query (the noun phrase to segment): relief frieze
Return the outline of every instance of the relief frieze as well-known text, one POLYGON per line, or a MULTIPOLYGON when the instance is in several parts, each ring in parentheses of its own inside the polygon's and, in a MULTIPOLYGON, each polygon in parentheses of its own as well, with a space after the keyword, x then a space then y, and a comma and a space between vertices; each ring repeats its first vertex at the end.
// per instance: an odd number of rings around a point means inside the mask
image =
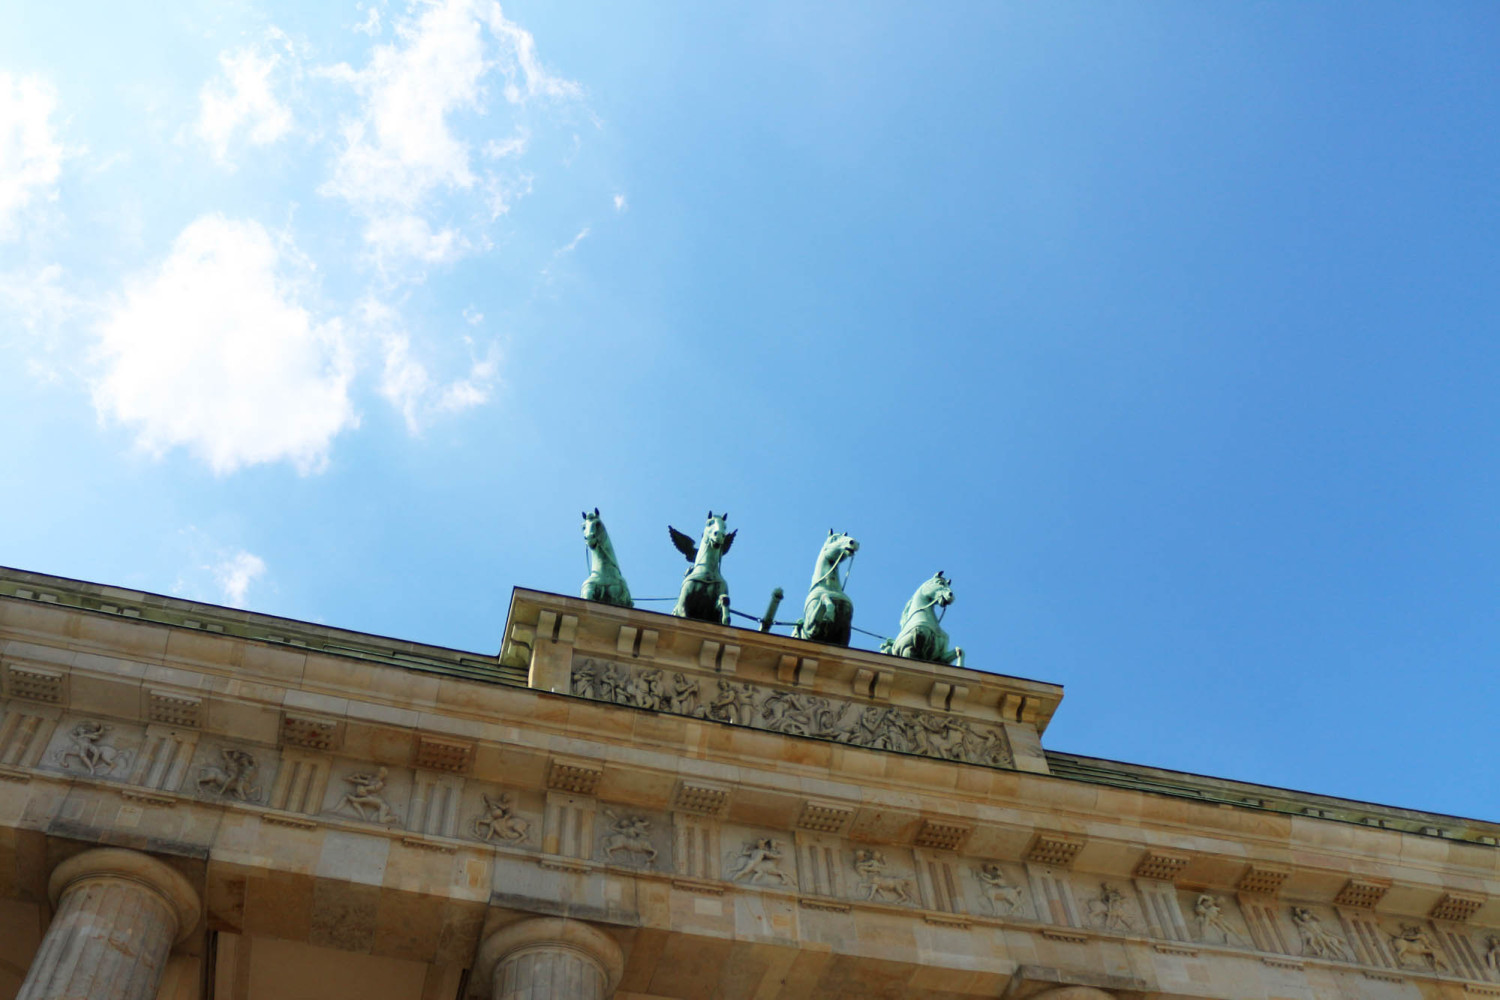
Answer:
POLYGON ((1013 758, 1004 731, 999 727, 937 713, 899 707, 865 704, 802 691, 790 691, 722 679, 704 680, 661 668, 648 668, 581 656, 572 665, 571 694, 589 699, 786 734, 993 767, 1013 768, 1013 758))

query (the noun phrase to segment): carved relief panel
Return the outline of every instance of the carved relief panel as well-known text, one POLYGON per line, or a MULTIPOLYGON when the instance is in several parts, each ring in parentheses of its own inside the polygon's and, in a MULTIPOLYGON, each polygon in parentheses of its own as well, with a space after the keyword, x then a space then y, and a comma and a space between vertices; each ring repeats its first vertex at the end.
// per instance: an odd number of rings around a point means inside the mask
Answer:
POLYGON ((669 816, 662 814, 601 803, 596 824, 597 836, 593 857, 608 864, 658 871, 672 871, 671 852, 672 831, 669 816))
POLYGON ((969 912, 985 916, 1030 920, 1038 919, 1026 870, 1021 864, 980 859, 964 858, 962 866, 965 873, 961 883, 969 903, 969 912))

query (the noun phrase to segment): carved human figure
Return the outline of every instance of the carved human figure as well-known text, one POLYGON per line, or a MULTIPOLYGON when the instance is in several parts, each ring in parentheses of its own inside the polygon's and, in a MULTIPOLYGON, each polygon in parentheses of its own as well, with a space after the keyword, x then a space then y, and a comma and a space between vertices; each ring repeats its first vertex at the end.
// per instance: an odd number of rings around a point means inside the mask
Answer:
POLYGON ((668 710, 677 714, 692 714, 696 711, 699 694, 698 682, 680 673, 674 673, 671 685, 667 692, 668 702, 668 710))
POLYGON ((861 889, 865 891, 867 900, 883 899, 903 903, 910 902, 908 879, 888 874, 888 863, 881 852, 873 849, 857 849, 854 853, 853 867, 861 878, 861 889))
POLYGON ((995 916, 1002 916, 1012 914, 1021 903, 1021 887, 1008 881, 1000 865, 995 863, 985 863, 973 871, 995 916))
POLYGON ((791 878, 779 867, 783 856, 779 842, 771 838, 761 838, 747 843, 743 849, 736 868, 731 874, 731 881, 758 883, 772 881, 782 885, 791 885, 791 878))
POLYGON ((654 867, 658 852, 649 840, 650 822, 644 817, 637 815, 620 816, 609 810, 604 811, 610 822, 610 832, 604 839, 604 852, 607 858, 613 860, 616 854, 623 852, 628 855, 643 858, 646 867, 654 867))
POLYGON ((1297 928, 1301 942, 1303 954, 1307 956, 1342 960, 1348 961, 1350 956, 1346 944, 1321 924, 1320 919, 1306 907, 1292 906, 1290 911, 1293 922, 1297 928))
POLYGON ((794 637, 848 646, 852 632, 853 602, 845 592, 844 583, 839 576, 840 564, 844 567, 846 577, 859 543, 847 533, 836 533, 830 528, 816 561, 802 617, 793 630, 794 637))
POLYGON ((229 747, 220 749, 221 766, 208 765, 201 768, 197 780, 197 787, 220 797, 233 798, 243 802, 258 801, 262 790, 255 783, 258 765, 253 755, 246 750, 229 747))
POLYGON ((1194 911, 1200 941, 1209 942, 1209 931, 1215 930, 1219 931, 1223 944, 1244 943, 1242 938, 1226 922, 1222 912, 1222 904, 1218 898, 1208 893, 1202 893, 1197 898, 1194 905, 1194 911))
POLYGON ((1439 948, 1422 928, 1417 924, 1402 923, 1400 933, 1391 936, 1392 953, 1399 968, 1411 965, 1429 968, 1433 971, 1450 971, 1451 967, 1439 948))
POLYGON ((1486 940, 1485 965, 1493 972, 1500 974, 1500 937, 1489 935, 1486 940))
POLYGON ((727 514, 715 515, 710 511, 707 515, 704 529, 700 540, 696 545, 689 536, 669 526, 669 534, 674 545, 686 558, 691 565, 685 574, 678 599, 672 613, 679 617, 727 624, 728 586, 720 570, 720 562, 730 549, 738 532, 727 532, 727 514))
POLYGON ((397 822, 397 817, 383 795, 389 770, 382 765, 374 774, 361 772, 352 774, 343 779, 353 787, 341 798, 340 807, 347 805, 360 819, 380 823, 397 822))
POLYGON ((881 651, 889 654, 923 661, 963 665, 963 650, 957 647, 950 647, 948 634, 942 629, 940 611, 950 605, 954 599, 951 583, 940 571, 919 587, 902 610, 897 638, 882 643, 881 651))
POLYGON ((597 507, 591 512, 582 512, 582 528, 590 564, 590 571, 581 589, 581 596, 585 599, 627 608, 634 607, 628 586, 622 573, 610 539, 597 507))
POLYGON ((102 742, 111 727, 91 720, 78 723, 70 732, 71 746, 61 754, 60 762, 65 768, 70 767, 69 761, 74 760, 91 775, 111 774, 117 765, 127 763, 130 753, 102 742))
POLYGON ((526 840, 529 826, 529 822, 514 814, 511 796, 507 793, 501 793, 497 799, 491 799, 487 793, 482 793, 482 799, 485 805, 485 813, 475 818, 473 825, 475 836, 488 842, 498 838, 503 841, 517 843, 526 840))
POLYGON ((1100 882, 1100 896, 1088 901, 1088 909, 1091 918, 1098 927, 1105 930, 1132 931, 1133 928, 1126 914, 1126 897, 1118 889, 1106 882, 1100 882))

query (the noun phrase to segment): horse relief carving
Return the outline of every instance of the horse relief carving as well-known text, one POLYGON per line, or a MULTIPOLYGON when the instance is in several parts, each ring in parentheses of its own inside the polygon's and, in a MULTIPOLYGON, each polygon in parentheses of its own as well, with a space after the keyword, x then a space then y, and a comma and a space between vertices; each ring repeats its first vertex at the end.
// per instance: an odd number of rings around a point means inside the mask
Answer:
POLYGON ((730 549, 737 533, 727 531, 727 514, 716 515, 709 511, 700 541, 695 545, 689 536, 669 525, 669 534, 674 545, 686 558, 691 565, 686 572, 673 612, 675 616, 730 625, 730 609, 728 585, 720 570, 721 559, 730 549))
POLYGON ((489 843, 497 839, 510 843, 520 843, 526 839, 530 823, 514 814, 511 796, 503 792, 497 799, 492 799, 488 794, 482 793, 482 798, 485 805, 485 812, 473 820, 474 836, 489 843))
POLYGON ((853 603, 845 591, 844 582, 839 576, 839 567, 844 564, 845 578, 860 543, 846 533, 836 533, 831 528, 816 562, 802 618, 796 624, 793 631, 794 637, 848 646, 852 633, 853 603))
POLYGON ((243 802, 254 802, 259 800, 262 788, 254 782, 259 767, 252 753, 241 749, 225 747, 220 750, 221 764, 217 766, 209 765, 200 768, 197 786, 200 792, 205 791, 221 798, 233 798, 243 802))
POLYGON ((604 837, 603 850, 607 860, 615 861, 618 854, 624 853, 629 860, 644 864, 647 868, 654 867, 658 852, 649 839, 650 821, 639 815, 619 816, 606 809, 605 814, 610 820, 610 833, 604 837))
POLYGON ((792 885, 792 879, 779 867, 783 856, 780 843, 772 838, 759 838, 746 844, 742 850, 737 866, 730 876, 731 881, 759 884, 770 882, 786 886, 792 885))
POLYGON ((634 606, 627 583, 623 576, 610 539, 596 506, 592 513, 584 511, 582 528, 590 564, 589 574, 581 588, 581 595, 583 599, 629 608, 634 606))
POLYGON ((1000 865, 993 863, 985 863, 973 871, 994 916, 1005 916, 1014 913, 1021 903, 1021 890, 1019 886, 1008 881, 1000 865))
POLYGON ((1451 967, 1442 952, 1429 935, 1417 924, 1402 923, 1399 934, 1391 935, 1391 951, 1398 967, 1413 967, 1438 972, 1450 972, 1451 967))
POLYGON ((872 901, 881 900, 890 902, 909 903, 908 879, 890 874, 888 864, 882 852, 871 849, 859 849, 854 852, 853 867, 860 877, 860 888, 865 894, 865 899, 872 901))
POLYGON ((79 767, 91 775, 110 775, 118 765, 128 763, 130 752, 116 748, 104 742, 105 737, 112 727, 92 720, 78 723, 69 733, 70 745, 59 756, 59 764, 66 769, 71 769, 70 761, 76 761, 79 767))
POLYGON ((718 678, 711 693, 700 690, 700 681, 682 673, 584 658, 574 663, 570 691, 581 697, 787 734, 995 767, 1013 767, 1008 741, 1000 728, 941 713, 839 700, 806 691, 786 691, 718 678))
POLYGON ((941 627, 941 612, 951 604, 954 598, 951 583, 940 571, 921 585, 903 608, 897 638, 882 643, 881 651, 888 654, 923 661, 963 666, 963 650, 957 647, 950 647, 948 634, 941 627))

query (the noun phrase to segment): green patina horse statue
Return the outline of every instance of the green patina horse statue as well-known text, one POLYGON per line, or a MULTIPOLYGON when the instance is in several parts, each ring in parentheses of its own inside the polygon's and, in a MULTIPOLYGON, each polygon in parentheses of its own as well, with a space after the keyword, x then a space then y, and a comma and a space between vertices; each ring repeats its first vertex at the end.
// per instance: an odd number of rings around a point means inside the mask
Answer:
POLYGON ((793 629, 794 637, 848 646, 851 637, 853 610, 853 603, 846 593, 838 572, 841 563, 845 564, 845 577, 853 557, 859 548, 859 543, 847 533, 836 533, 830 528, 816 562, 802 618, 793 629))
POLYGON ((895 640, 886 640, 881 647, 882 652, 918 660, 963 666, 963 652, 961 648, 950 647, 948 634, 941 627, 934 608, 946 608, 954 599, 950 581, 940 571, 919 587, 902 611, 900 630, 895 640))
POLYGON ((728 585, 720 571, 720 561, 729 550, 737 533, 726 531, 727 514, 716 515, 709 511, 701 540, 696 546, 689 536, 670 526, 669 531, 673 543, 692 565, 686 573, 673 613, 675 616, 730 625, 730 616, 728 585))
POLYGON ((590 571, 582 586, 581 595, 584 599, 629 608, 634 606, 627 583, 623 576, 609 536, 600 517, 599 511, 596 507, 593 512, 582 512, 583 535, 588 551, 590 571))

